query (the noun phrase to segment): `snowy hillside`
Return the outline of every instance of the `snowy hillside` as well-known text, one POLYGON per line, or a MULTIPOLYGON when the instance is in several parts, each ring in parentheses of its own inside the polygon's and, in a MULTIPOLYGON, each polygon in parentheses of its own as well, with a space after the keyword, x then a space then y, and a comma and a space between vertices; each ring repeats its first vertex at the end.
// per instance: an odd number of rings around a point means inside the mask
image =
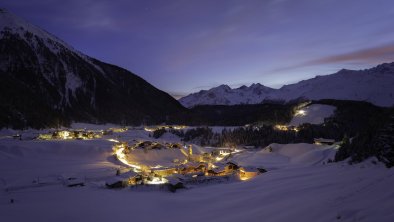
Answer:
MULTIPOLYGON (((394 169, 388 169, 371 159, 359 164, 349 165, 343 162, 335 163, 327 163, 336 151, 334 146, 319 146, 311 144, 273 144, 262 150, 244 151, 234 156, 232 160, 244 165, 265 167, 269 171, 250 180, 239 182, 230 182, 200 185, 172 193, 162 189, 148 189, 128 188, 113 190, 105 188, 104 181, 114 175, 117 169, 125 167, 112 156, 111 142, 107 141, 108 137, 103 139, 68 141, 42 141, 16 140, 8 138, 0 139, 0 213, 2 221, 14 222, 19 221, 97 221, 189 221, 194 222, 209 221, 251 221, 292 221, 370 221, 391 222, 394 218, 392 207, 394 203, 393 197, 394 169), (86 185, 82 187, 66 187, 59 178, 69 175, 84 179, 86 185)), ((131 141, 142 137, 148 139, 149 132, 142 130, 131 130, 111 136, 112 139, 121 138, 131 141)), ((145 153, 150 161, 156 158, 156 153, 145 153)))
POLYGON ((274 89, 264 86, 260 84, 253 84, 249 87, 245 86, 233 89, 226 85, 222 85, 208 90, 203 90, 197 93, 194 93, 180 99, 181 104, 187 107, 192 107, 196 105, 224 105, 247 104, 252 104, 261 103, 262 100, 272 93, 274 89))
POLYGON ((161 122, 169 115, 184 110, 182 106, 168 94, 159 90, 138 76, 124 69, 96 60, 77 51, 63 41, 34 25, 1 8, 0 16, 0 127, 43 127, 68 124, 72 121, 122 123, 140 123, 144 121, 161 122))
POLYGON ((318 76, 312 79, 302 81, 295 84, 283 86, 275 95, 270 98, 274 99, 281 99, 290 100, 302 97, 314 100, 323 99, 335 99, 346 100, 367 101, 379 106, 390 106, 394 105, 394 63, 385 63, 373 68, 359 71, 349 70, 342 70, 334 74, 325 76, 318 76))
MULTIPOLYGON (((55 36, 38 27, 11 13, 4 9, 0 8, 0 30, 6 30, 18 35, 26 41, 28 42, 30 38, 26 33, 27 30, 33 35, 48 41, 44 43, 47 46, 49 46, 51 51, 58 52, 61 50, 61 47, 65 47, 70 50, 74 50, 73 48, 63 41, 55 36)), ((5 33, 0 33, 0 36, 3 37, 5 33)), ((34 44, 38 44, 36 40, 34 44)))
POLYGON ((370 69, 356 71, 352 70, 342 70, 334 74, 323 76, 318 76, 312 79, 304 80, 294 84, 284 86, 279 89, 273 89, 259 85, 265 88, 260 94, 249 93, 251 88, 257 84, 247 87, 243 87, 236 89, 232 89, 228 87, 221 86, 209 90, 191 94, 178 100, 185 106, 190 107, 203 104, 218 105, 246 104, 261 103, 264 99, 273 100, 281 100, 288 101, 300 98, 304 98, 313 100, 326 99, 352 100, 361 101, 367 101, 379 106, 390 106, 394 105, 394 63, 386 63, 370 69), (234 99, 228 99, 228 97, 234 97, 234 99))
POLYGON ((324 119, 329 117, 333 115, 336 108, 336 107, 328 105, 316 104, 312 104, 297 111, 295 115, 292 119, 289 125, 293 126, 297 126, 302 124, 305 123, 316 124, 320 124, 324 123, 324 119))
POLYGON ((272 170, 297 166, 314 165, 320 165, 334 159, 335 153, 335 146, 321 146, 313 144, 300 143, 298 144, 272 144, 265 148, 259 151, 253 151, 243 152, 232 159, 241 165, 248 166, 262 166, 268 170, 272 170))

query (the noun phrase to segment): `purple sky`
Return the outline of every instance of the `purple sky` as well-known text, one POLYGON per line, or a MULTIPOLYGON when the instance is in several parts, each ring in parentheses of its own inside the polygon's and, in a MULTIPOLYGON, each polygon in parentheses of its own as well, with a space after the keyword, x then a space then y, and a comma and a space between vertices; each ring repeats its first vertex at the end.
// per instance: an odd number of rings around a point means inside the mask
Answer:
POLYGON ((383 62, 394 62, 394 1, 390 0, 207 0, 134 0, 12 0, 3 2, 1 6, 56 35, 83 53, 109 63, 123 67, 142 77, 157 87, 173 95, 183 95, 222 84, 227 84, 233 87, 258 83, 275 88, 319 75, 333 73, 342 68, 353 69, 367 68, 383 62))

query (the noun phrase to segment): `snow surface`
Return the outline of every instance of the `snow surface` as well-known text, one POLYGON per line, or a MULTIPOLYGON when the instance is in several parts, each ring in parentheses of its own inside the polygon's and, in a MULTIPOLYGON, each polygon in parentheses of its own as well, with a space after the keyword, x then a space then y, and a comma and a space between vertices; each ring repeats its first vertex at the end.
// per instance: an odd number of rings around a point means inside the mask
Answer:
POLYGON ((232 90, 229 86, 223 85, 207 90, 203 90, 197 93, 193 93, 178 100, 186 107, 191 107, 204 104, 215 105, 253 104, 261 103, 264 99, 271 100, 281 100, 288 101, 300 98, 304 98, 313 100, 328 99, 367 101, 379 106, 390 106, 394 105, 394 63, 386 63, 370 69, 356 71, 352 70, 342 70, 336 73, 330 75, 320 76, 310 79, 301 81, 297 83, 283 86, 279 89, 272 89, 259 84, 254 84, 249 87, 243 87, 232 90), (261 93, 251 93, 256 87, 260 89, 261 93))
POLYGON ((119 128, 119 126, 115 124, 108 123, 108 124, 101 125, 95 124, 85 123, 75 122, 71 124, 71 128, 75 129, 79 129, 96 130, 106 130, 110 128, 119 128))
POLYGON ((333 160, 335 155, 335 146, 322 146, 311 144, 299 143, 301 144, 272 144, 263 149, 259 151, 246 151, 234 157, 232 160, 236 162, 242 166, 249 166, 262 167, 269 170, 292 167, 302 165, 320 165, 324 163, 327 163, 329 159, 333 160), (271 147, 272 152, 268 151, 271 147))
MULTIPOLYGON (((335 146, 319 146, 312 144, 271 144, 272 153, 268 148, 255 151, 244 151, 236 155, 233 160, 243 165, 265 167, 269 171, 249 181, 198 186, 191 189, 181 190, 173 193, 163 190, 145 190, 130 188, 119 190, 104 189, 104 180, 113 176, 118 168, 123 166, 111 156, 111 143, 107 138, 84 141, 21 141, 3 137, 0 141, 0 217, 2 221, 106 221, 250 221, 373 221, 390 222, 394 220, 394 213, 391 208, 394 204, 394 169, 388 169, 380 164, 372 164, 373 158, 355 166, 342 163, 327 163, 328 159, 332 158, 335 152, 335 146), (63 186, 59 178, 65 175, 74 175, 85 180, 87 185, 83 187, 70 188, 63 186), (12 198, 14 203, 9 203, 12 198)), ((114 134, 113 138, 130 140, 149 137, 148 132, 141 130, 130 130, 124 133, 114 134)), ((160 153, 152 153, 152 159, 159 158, 160 153)), ((80 128, 87 124, 75 124, 80 128)))
POLYGON ((183 161, 188 158, 178 149, 170 149, 152 150, 146 151, 142 149, 131 150, 130 152, 127 156, 127 160, 130 162, 135 164, 135 163, 151 167, 154 167, 158 165, 165 167, 169 167, 174 166, 174 164, 173 160, 176 159, 183 161))
POLYGON ((66 91, 65 91, 66 93, 65 98, 67 99, 67 103, 69 103, 69 100, 68 100, 70 96, 69 93, 70 90, 71 92, 71 96, 76 97, 75 93, 77 89, 78 88, 82 86, 82 81, 78 76, 71 72, 68 72, 66 76, 66 81, 65 85, 66 91))
POLYGON ((317 104, 313 104, 308 106, 300 109, 306 113, 304 115, 296 114, 292 119, 289 125, 296 126, 306 123, 315 124, 320 124, 324 123, 324 119, 329 117, 333 115, 336 108, 336 107, 328 105, 317 104))

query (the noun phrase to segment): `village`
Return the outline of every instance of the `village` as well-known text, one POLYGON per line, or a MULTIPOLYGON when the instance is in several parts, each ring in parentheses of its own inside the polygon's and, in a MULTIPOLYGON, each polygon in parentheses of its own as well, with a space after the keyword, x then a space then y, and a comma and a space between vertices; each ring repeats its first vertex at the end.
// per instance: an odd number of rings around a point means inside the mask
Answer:
MULTIPOLYGON (((90 182, 102 182, 102 186, 111 189, 129 188, 134 189, 164 189, 174 192, 179 189, 200 186, 207 184, 230 183, 250 180, 262 174, 277 168, 277 166, 270 166, 270 161, 265 162, 264 158, 268 157, 276 159, 280 151, 272 145, 259 147, 246 144, 229 143, 222 146, 215 146, 195 144, 199 141, 186 141, 180 136, 189 130, 199 129, 191 126, 177 125, 137 126, 131 127, 121 126, 110 126, 106 127, 80 124, 70 128, 51 129, 47 131, 41 131, 35 134, 23 132, 15 134, 12 138, 22 140, 31 140, 65 145, 72 144, 79 145, 99 144, 106 147, 105 149, 112 149, 112 159, 108 160, 117 167, 111 173, 103 175, 96 179, 87 180, 80 176, 62 176, 63 184, 68 187, 83 186, 90 182), (255 155, 262 155, 262 159, 255 162, 255 155), (160 135, 156 138, 155 133, 160 131, 160 135)), ((274 125, 273 129, 278 131, 293 131, 297 133, 300 125, 308 115, 313 117, 313 107, 297 107, 292 121, 287 125, 274 125)), ((323 150, 334 146, 337 142, 333 139, 321 138, 315 138, 311 150, 323 150)), ((218 132, 227 129, 234 129, 234 127, 211 127, 218 132)), ((278 163, 284 160, 279 158, 278 163)))
POLYGON ((264 168, 239 166, 235 161, 231 161, 231 157, 243 151, 235 148, 205 148, 204 151, 194 149, 192 144, 187 146, 179 143, 162 143, 147 141, 141 141, 130 145, 125 142, 116 142, 113 148, 114 154, 119 161, 130 167, 129 171, 122 173, 118 171, 116 176, 106 181, 106 186, 110 188, 119 188, 131 186, 164 186, 173 192, 178 189, 184 188, 188 185, 216 182, 215 183, 230 181, 249 180, 266 171, 264 168), (184 155, 182 159, 178 158, 173 160, 172 164, 165 166, 157 165, 152 167, 144 164, 129 161, 130 155, 139 150, 143 150, 146 155, 155 150, 161 150, 165 152, 167 150, 184 155))
POLYGON ((96 139, 103 138, 101 137, 107 135, 111 135, 114 133, 120 133, 129 130, 125 127, 121 128, 109 128, 105 130, 97 130, 75 129, 71 129, 73 130, 65 129, 59 129, 53 130, 47 133, 42 133, 37 136, 36 139, 43 140, 74 140, 72 139, 83 140, 96 139))
MULTIPOLYGON (((112 189, 117 188, 140 188, 147 187, 155 189, 167 189, 174 192, 178 189, 206 184, 235 182, 249 180, 265 172, 264 166, 243 166, 232 160, 234 156, 254 148, 250 146, 214 147, 204 146, 200 146, 190 143, 187 144, 179 139, 173 139, 169 141, 151 138, 151 133, 159 129, 183 130, 187 129, 187 126, 157 125, 159 126, 131 127, 112 127, 99 129, 73 128, 52 129, 48 131, 44 131, 32 133, 21 132, 9 137, 15 139, 25 141, 51 141, 55 144, 60 142, 64 143, 78 141, 85 143, 91 143, 88 141, 106 141, 112 144, 113 155, 115 162, 119 167, 114 171, 113 176, 107 176, 103 178, 105 187, 112 189)), ((61 176, 61 181, 66 187, 85 186, 88 181, 80 176, 66 174, 61 176)))

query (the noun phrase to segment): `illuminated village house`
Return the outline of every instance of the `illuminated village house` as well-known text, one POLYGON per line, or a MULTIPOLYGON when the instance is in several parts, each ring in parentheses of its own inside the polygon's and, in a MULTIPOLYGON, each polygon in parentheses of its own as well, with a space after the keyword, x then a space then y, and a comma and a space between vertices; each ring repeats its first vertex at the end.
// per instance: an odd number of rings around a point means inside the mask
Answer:
POLYGON ((129 171, 129 172, 112 177, 108 179, 107 178, 106 185, 109 188, 121 188, 126 187, 131 185, 135 185, 142 181, 142 176, 132 171, 129 171))
POLYGON ((315 138, 314 141, 315 144, 318 145, 333 145, 335 142, 335 140, 331 139, 319 138, 315 138))
POLYGON ((106 182, 106 186, 110 188, 115 188, 128 186, 132 186, 140 184, 153 185, 165 185, 175 190, 184 187, 184 183, 200 183, 220 179, 228 179, 231 177, 238 178, 241 180, 248 180, 266 171, 251 167, 240 167, 237 162, 231 161, 224 163, 217 162, 224 160, 233 153, 240 152, 236 150, 228 148, 218 148, 209 153, 193 154, 192 144, 185 149, 182 145, 169 143, 163 144, 156 142, 146 141, 142 141, 130 146, 128 144, 117 141, 113 148, 116 156, 120 161, 131 167, 135 171, 128 174, 122 174, 115 177, 111 178, 106 182), (179 165, 180 161, 175 161, 176 165, 169 167, 161 167, 163 166, 151 167, 127 162, 126 154, 129 154, 132 149, 143 149, 147 150, 156 149, 179 149, 186 156, 188 160, 179 165))

